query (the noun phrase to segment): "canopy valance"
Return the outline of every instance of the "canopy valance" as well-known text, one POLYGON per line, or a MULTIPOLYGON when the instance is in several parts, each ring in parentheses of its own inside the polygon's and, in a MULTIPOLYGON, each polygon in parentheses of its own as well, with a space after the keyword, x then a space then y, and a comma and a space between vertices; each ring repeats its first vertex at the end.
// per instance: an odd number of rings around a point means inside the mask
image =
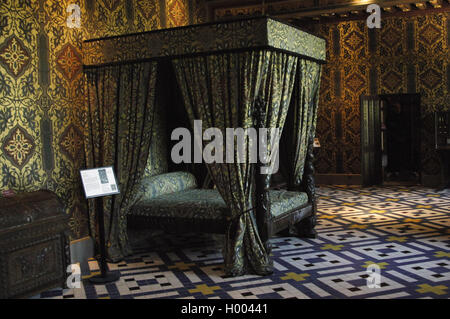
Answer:
POLYGON ((86 67, 121 62, 152 59, 166 57, 179 57, 200 54, 216 53, 226 51, 264 49, 280 50, 290 54, 300 56, 324 64, 326 57, 326 40, 292 26, 268 17, 257 17, 248 19, 211 23, 146 32, 98 39, 86 40, 83 44, 83 60, 86 67))

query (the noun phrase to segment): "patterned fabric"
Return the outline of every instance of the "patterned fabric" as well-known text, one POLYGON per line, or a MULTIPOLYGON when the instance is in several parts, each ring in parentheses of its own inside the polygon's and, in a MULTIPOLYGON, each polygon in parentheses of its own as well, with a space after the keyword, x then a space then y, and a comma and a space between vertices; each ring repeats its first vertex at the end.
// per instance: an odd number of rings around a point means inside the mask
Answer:
POLYGON ((267 22, 267 30, 268 42, 270 46, 303 56, 304 57, 313 59, 319 62, 325 62, 326 58, 326 40, 292 26, 287 25, 278 21, 269 18, 267 22))
MULTIPOLYGON (((164 103, 162 103, 157 94, 156 99, 154 116, 152 134, 149 154, 145 170, 144 177, 162 174, 168 172, 168 164, 170 159, 168 158, 169 138, 167 132, 167 111, 164 103)), ((157 93, 159 91, 157 86, 157 93)))
POLYGON ((142 215, 154 217, 171 217, 215 220, 216 219, 222 219, 229 214, 228 208, 217 190, 207 189, 189 189, 173 193, 160 195, 160 196, 139 201, 133 208, 132 214, 137 216, 142 215))
POLYGON ((302 181, 305 161, 309 143, 315 134, 317 115, 321 69, 321 65, 311 61, 301 60, 297 66, 296 82, 292 96, 288 119, 285 126, 281 144, 282 149, 281 156, 283 172, 286 176, 288 181, 288 188, 295 189, 299 187, 302 181))
POLYGON ((153 199, 154 198, 162 195, 169 194, 195 188, 197 187, 196 179, 191 173, 187 172, 172 172, 174 173, 169 173, 158 175, 143 178, 141 185, 141 189, 138 198, 141 200, 153 199))
POLYGON ((270 190, 268 192, 270 204, 270 211, 272 216, 276 217, 288 212, 294 209, 302 206, 308 203, 308 198, 307 194, 303 192, 299 192, 282 190, 270 190))
MULTIPOLYGON (((206 219, 221 220, 230 215, 228 207, 217 190, 207 189, 189 189, 177 192, 165 194, 155 197, 147 198, 140 200, 133 208, 132 215, 145 215, 155 217, 171 217, 195 219, 206 219)), ((293 209, 303 206, 309 201, 306 193, 298 192, 292 192, 281 190, 273 190, 268 192, 271 206, 270 210, 273 216, 278 216, 293 209)))
MULTIPOLYGON (((228 128, 248 128, 254 126, 255 100, 259 95, 266 101, 265 119, 261 127, 282 129, 287 114, 294 77, 297 58, 283 53, 262 50, 249 52, 204 56, 174 60, 173 63, 186 108, 191 120, 202 119, 205 127, 217 127, 223 132, 228 128)), ((255 193, 253 166, 249 161, 249 139, 246 143, 247 150, 244 163, 237 163, 237 145, 234 150, 234 163, 212 163, 207 165, 212 178, 218 190, 229 208, 228 217, 233 221, 226 237, 224 254, 226 273, 230 276, 238 276, 251 271, 261 275, 271 274, 272 268, 271 261, 259 236, 253 211, 255 206, 253 200, 255 193)), ((268 151, 273 149, 269 142, 268 151)))
POLYGON ((142 59, 148 59, 171 56, 183 56, 217 51, 246 49, 253 50, 263 47, 270 49, 276 49, 313 59, 322 62, 326 61, 326 41, 294 27, 266 17, 255 18, 220 22, 212 24, 195 25, 187 28, 174 28, 161 31, 125 35, 103 39, 96 39, 88 40, 83 43, 83 65, 93 65, 142 59))
MULTIPOLYGON (((151 141, 155 99, 156 69, 156 62, 129 64, 91 69, 86 72, 87 77, 88 107, 86 126, 86 155, 87 167, 114 166, 121 194, 96 199, 103 201, 108 257, 114 261, 119 260, 131 253, 128 243, 126 216, 129 209, 134 202, 147 161, 151 141)), ((89 208, 91 235, 96 236, 95 206, 94 201, 89 200, 89 208)))

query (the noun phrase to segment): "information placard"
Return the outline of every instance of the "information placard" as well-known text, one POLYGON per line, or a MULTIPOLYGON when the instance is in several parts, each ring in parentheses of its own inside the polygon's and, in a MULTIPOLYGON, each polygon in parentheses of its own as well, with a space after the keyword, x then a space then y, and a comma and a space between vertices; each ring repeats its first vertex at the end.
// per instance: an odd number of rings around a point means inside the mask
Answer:
POLYGON ((86 197, 87 198, 91 198, 110 195, 119 194, 119 190, 114 173, 112 166, 107 167, 103 167, 90 169, 80 170, 81 177, 86 197))

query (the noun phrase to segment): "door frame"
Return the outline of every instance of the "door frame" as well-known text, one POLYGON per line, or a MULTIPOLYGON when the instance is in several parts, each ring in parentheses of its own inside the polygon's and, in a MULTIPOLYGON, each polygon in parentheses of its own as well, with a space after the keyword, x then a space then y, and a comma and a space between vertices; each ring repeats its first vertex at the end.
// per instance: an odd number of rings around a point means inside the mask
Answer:
POLYGON ((368 186, 382 184, 383 180, 382 175, 381 138, 381 102, 382 100, 379 95, 373 95, 369 96, 365 95, 360 95, 360 136, 361 158, 361 168, 362 186, 368 186), (366 120, 368 124, 366 128, 362 125, 366 120), (365 100, 370 102, 366 105, 364 104, 365 100), (366 107, 368 108, 367 112, 363 109, 366 107))

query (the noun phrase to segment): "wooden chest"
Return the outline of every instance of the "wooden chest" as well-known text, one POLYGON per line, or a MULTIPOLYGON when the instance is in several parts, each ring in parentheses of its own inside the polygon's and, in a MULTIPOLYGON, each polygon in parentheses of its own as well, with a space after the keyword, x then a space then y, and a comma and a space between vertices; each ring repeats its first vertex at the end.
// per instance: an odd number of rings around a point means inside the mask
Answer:
POLYGON ((55 193, 49 191, 42 190, 34 192, 25 193, 6 198, 0 198, 0 298, 20 298, 34 295, 54 287, 64 287, 67 276, 66 268, 69 261, 68 232, 68 218, 64 212, 63 205, 55 193))

